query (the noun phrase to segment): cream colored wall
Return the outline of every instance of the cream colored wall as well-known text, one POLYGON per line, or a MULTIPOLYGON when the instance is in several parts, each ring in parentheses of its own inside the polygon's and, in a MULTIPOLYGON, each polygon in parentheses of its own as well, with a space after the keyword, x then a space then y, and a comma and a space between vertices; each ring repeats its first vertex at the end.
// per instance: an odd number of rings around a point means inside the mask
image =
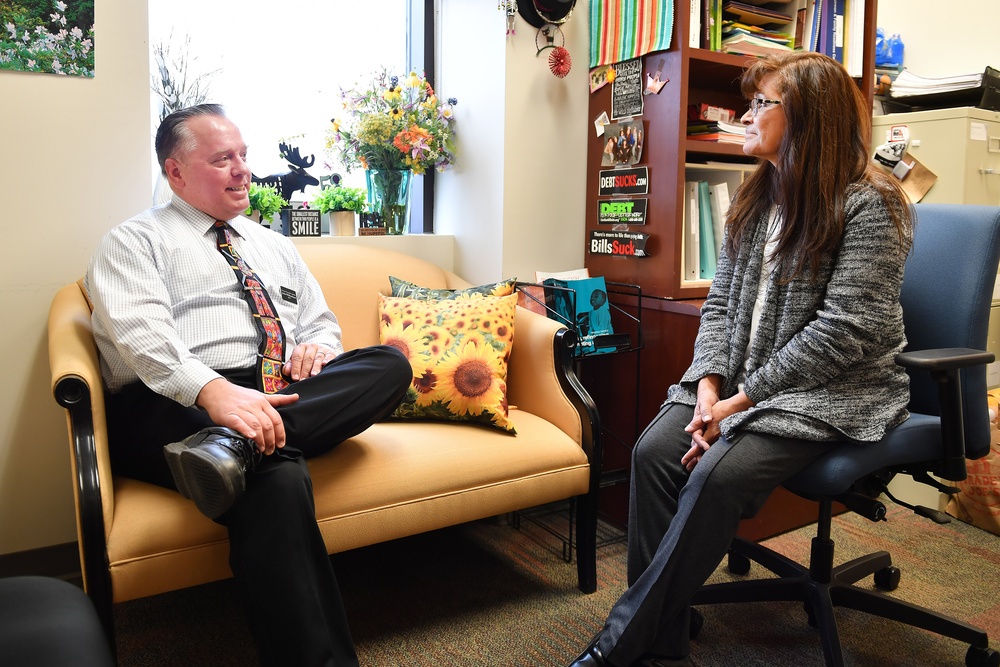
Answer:
POLYGON ((96 7, 96 76, 92 79, 0 71, 0 187, 2 191, 3 253, 0 307, 4 324, 3 381, 0 385, 0 554, 76 540, 64 413, 55 403, 50 392, 46 331, 47 308, 56 290, 81 276, 98 239, 114 224, 148 205, 150 152, 146 5, 132 0, 101 0, 96 7))
POLYGON ((439 92, 459 98, 456 114, 459 124, 458 167, 438 176, 435 229, 456 236, 455 272, 473 282, 485 282, 511 276, 533 281, 535 269, 558 271, 584 266, 584 234, 586 140, 588 105, 588 14, 586 1, 578 1, 573 14, 562 27, 573 62, 569 75, 561 80, 550 72, 547 62, 549 50, 536 57, 535 39, 537 30, 518 17, 515 24, 516 35, 506 36, 504 17, 494 3, 441 0, 439 33, 447 36, 439 54, 439 92))
POLYGON ((986 66, 1000 68, 1000 43, 995 34, 996 0, 963 0, 957 3, 943 3, 938 0, 878 0, 878 25, 888 34, 898 33, 904 42, 904 65, 915 74, 927 77, 940 77, 984 72, 986 66))

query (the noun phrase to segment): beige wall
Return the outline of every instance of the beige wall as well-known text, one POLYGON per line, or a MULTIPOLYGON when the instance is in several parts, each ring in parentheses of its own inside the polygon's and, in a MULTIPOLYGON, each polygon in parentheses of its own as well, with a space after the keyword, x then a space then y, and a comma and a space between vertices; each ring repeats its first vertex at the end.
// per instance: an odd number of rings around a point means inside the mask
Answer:
POLYGON ((940 77, 984 72, 986 66, 1000 68, 1000 44, 995 33, 996 0, 963 0, 959 2, 943 3, 939 0, 878 0, 878 25, 888 34, 898 33, 904 42, 904 65, 915 74, 927 77, 940 77))
POLYGON ((536 30, 518 17, 515 35, 506 36, 503 15, 493 3, 462 0, 441 0, 439 33, 446 36, 440 49, 438 90, 459 100, 456 112, 459 124, 459 160, 456 168, 438 176, 436 231, 456 235, 455 272, 476 283, 510 277, 533 281, 535 270, 559 271, 582 267, 584 259, 585 168, 588 103, 588 14, 585 2, 577 2, 574 12, 562 28, 573 63, 569 75, 561 80, 550 72, 547 61, 550 50, 536 56, 536 30), (483 26, 472 31, 467 26, 483 26))
POLYGON ((4 380, 0 388, 0 554, 67 542, 75 539, 69 462, 64 418, 49 390, 46 332, 47 308, 56 290, 81 276, 96 242, 110 226, 148 205, 150 156, 146 5, 132 0, 101 0, 96 7, 96 76, 92 79, 0 71, 0 199, 3 203, 3 254, 0 307, 5 325, 4 380))

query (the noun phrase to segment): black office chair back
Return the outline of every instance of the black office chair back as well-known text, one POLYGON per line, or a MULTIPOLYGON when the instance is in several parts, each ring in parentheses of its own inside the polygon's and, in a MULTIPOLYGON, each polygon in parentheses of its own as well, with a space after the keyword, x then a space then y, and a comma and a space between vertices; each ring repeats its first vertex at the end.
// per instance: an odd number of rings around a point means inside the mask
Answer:
MULTIPOLYGON (((916 218, 913 249, 906 263, 901 299, 908 350, 922 350, 936 348, 961 348, 986 349, 989 317, 1000 254, 1000 207, 940 204, 918 204, 914 207, 916 218)), ((962 371, 963 415, 967 458, 978 458, 988 453, 990 445, 986 369, 981 366, 962 371)), ((925 371, 912 371, 910 412, 939 416, 938 388, 925 371)))

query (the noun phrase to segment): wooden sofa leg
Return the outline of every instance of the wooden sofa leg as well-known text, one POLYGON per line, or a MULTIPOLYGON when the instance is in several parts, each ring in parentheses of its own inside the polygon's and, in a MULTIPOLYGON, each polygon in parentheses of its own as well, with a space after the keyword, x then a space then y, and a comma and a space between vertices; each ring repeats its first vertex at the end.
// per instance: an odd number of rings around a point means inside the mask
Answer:
POLYGON ((113 656, 117 660, 117 648, 114 624, 114 613, 109 576, 105 574, 103 578, 99 575, 92 573, 87 592, 93 603, 102 626, 113 656))
POLYGON ((583 593, 593 593, 597 590, 596 571, 597 501, 597 494, 596 489, 587 494, 578 496, 576 500, 578 586, 583 593))

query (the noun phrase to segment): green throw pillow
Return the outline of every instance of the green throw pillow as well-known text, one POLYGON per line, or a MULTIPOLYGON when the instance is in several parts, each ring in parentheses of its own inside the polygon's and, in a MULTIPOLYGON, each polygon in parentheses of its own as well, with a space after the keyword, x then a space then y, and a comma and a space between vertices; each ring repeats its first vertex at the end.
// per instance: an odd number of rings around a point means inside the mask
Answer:
POLYGON ((515 289, 516 277, 495 283, 482 285, 458 290, 426 288, 390 275, 391 296, 418 299, 433 299, 437 300, 483 296, 489 296, 498 297, 513 294, 515 289))

